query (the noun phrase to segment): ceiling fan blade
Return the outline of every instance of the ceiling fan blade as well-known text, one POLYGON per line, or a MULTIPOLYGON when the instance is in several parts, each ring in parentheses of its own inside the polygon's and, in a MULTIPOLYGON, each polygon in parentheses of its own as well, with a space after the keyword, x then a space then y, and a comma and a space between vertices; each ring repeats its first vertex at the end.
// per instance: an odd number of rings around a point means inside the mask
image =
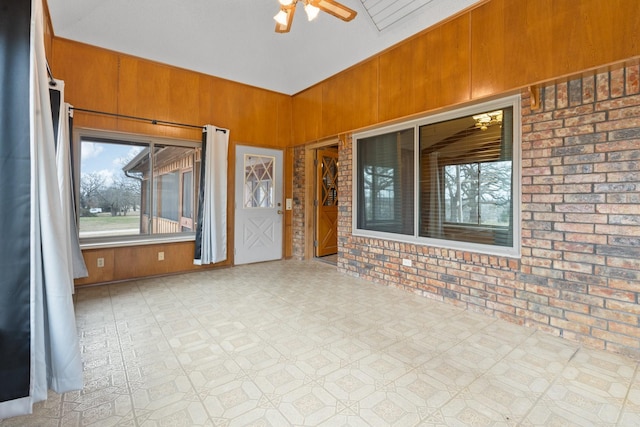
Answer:
POLYGON ((341 4, 334 0, 310 0, 311 4, 328 13, 336 17, 345 21, 350 21, 356 17, 357 12, 341 4))
POLYGON ((281 12, 284 12, 286 15, 286 22, 284 25, 276 21, 276 25, 275 30, 278 33, 285 33, 289 32, 291 28, 292 22, 296 7, 295 1, 292 5, 286 6, 281 6, 281 12))

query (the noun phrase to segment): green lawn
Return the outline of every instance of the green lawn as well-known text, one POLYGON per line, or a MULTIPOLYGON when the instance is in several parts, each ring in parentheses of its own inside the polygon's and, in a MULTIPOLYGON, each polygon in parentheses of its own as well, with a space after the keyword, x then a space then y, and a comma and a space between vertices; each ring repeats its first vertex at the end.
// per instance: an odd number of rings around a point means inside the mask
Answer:
POLYGON ((136 212, 130 212, 125 216, 113 216, 109 213, 101 213, 94 217, 80 217, 80 233, 93 232, 99 232, 113 230, 129 230, 131 229, 138 230, 140 223, 140 211, 136 212))

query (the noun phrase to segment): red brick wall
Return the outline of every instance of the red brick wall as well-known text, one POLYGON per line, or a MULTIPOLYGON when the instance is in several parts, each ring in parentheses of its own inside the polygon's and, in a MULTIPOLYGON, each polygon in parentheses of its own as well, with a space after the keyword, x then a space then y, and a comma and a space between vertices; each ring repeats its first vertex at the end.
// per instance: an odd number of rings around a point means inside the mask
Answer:
POLYGON ((339 270, 345 273, 417 293, 424 296, 546 331, 591 346, 640 357, 640 308, 638 296, 640 288, 640 98, 639 67, 635 65, 548 86, 541 89, 541 108, 531 111, 528 91, 522 95, 522 258, 518 259, 369 238, 355 237, 351 235, 352 141, 346 137, 340 144, 339 223, 339 270), (412 267, 402 266, 402 258, 412 259, 412 267))
POLYGON ((293 169, 293 195, 292 218, 292 239, 293 259, 304 259, 305 247, 305 168, 305 147, 297 147, 294 149, 293 162, 294 162, 293 169))

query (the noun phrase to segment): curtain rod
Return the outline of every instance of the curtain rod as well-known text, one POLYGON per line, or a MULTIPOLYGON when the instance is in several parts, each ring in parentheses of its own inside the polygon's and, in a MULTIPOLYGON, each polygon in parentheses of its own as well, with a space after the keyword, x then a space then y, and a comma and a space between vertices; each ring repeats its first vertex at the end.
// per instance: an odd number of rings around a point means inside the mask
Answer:
MULTIPOLYGON (((162 124, 183 127, 198 129, 205 131, 205 127, 196 125, 186 124, 175 122, 152 119, 118 114, 116 113, 111 113, 94 110, 80 108, 70 107, 70 109, 76 111, 110 116, 118 118, 126 118, 136 120, 145 121, 149 122, 154 125, 158 124, 162 124)), ((46 65, 46 69, 48 74, 50 86, 57 86, 57 83, 54 78, 47 60, 46 65)), ((216 130, 221 132, 226 133, 226 129, 215 128, 216 130)))
POLYGON ((54 87, 57 86, 57 83, 54 78, 47 60, 46 64, 46 68, 49 80, 49 85, 54 87))
MULTIPOLYGON (((94 110, 87 109, 74 107, 69 107, 75 111, 96 114, 109 116, 119 118, 125 118, 135 120, 146 121, 154 125, 161 124, 168 125, 191 128, 204 130, 204 126, 194 125, 168 121, 145 118, 114 113, 111 113, 94 110)), ((221 132, 226 133, 226 129, 220 129, 216 128, 216 130, 221 132)))

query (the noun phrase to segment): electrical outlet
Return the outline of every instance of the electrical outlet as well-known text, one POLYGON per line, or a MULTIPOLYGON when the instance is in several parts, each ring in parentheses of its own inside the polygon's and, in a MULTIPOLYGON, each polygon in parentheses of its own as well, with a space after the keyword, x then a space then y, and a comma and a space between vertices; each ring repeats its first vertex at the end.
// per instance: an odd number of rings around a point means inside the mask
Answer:
POLYGON ((412 260, 410 259, 402 259, 402 265, 404 266, 411 267, 412 265, 412 260))
POLYGON ((100 257, 101 258, 97 258, 97 267, 99 268, 103 268, 104 266, 104 258, 100 257))
POLYGON ((163 261, 164 259, 164 252, 158 252, 158 261, 163 261))

